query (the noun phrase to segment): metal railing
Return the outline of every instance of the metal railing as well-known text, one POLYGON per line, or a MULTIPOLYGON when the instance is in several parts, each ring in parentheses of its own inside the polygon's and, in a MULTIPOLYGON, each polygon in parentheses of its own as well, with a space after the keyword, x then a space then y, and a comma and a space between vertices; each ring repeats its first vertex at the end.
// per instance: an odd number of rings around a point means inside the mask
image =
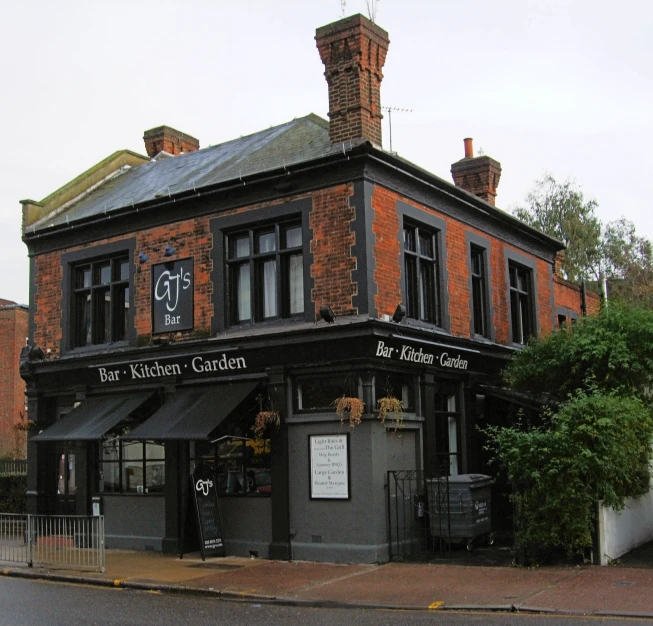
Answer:
POLYGON ((63 568, 104 572, 105 568, 104 516, 57 516, 10 514, 0 513, 0 562, 24 563, 31 567, 36 564, 63 568))
POLYGON ((19 476, 23 476, 27 474, 27 460, 0 460, 0 476, 11 476, 15 475, 19 476))

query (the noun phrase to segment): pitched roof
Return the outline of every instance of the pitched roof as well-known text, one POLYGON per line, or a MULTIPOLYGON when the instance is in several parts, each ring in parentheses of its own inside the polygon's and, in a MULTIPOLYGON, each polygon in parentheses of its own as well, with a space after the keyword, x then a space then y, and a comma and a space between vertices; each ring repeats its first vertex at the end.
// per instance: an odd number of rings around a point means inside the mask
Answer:
POLYGON ((27 228, 32 232, 117 210, 147 201, 250 176, 317 159, 341 151, 343 147, 331 145, 328 132, 328 122, 313 114, 218 145, 170 158, 156 159, 142 165, 129 168, 94 189, 66 209, 53 215, 47 215, 27 228))

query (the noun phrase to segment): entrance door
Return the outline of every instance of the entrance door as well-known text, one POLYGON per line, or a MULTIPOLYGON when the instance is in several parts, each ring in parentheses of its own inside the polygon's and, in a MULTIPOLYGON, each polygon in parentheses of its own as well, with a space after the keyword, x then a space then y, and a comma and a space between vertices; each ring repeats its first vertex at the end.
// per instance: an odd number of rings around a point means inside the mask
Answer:
POLYGON ((77 490, 75 464, 75 454, 66 451, 60 448, 57 452, 56 460, 57 474, 56 494, 55 503, 55 514, 60 515, 72 515, 76 514, 76 496, 77 490))

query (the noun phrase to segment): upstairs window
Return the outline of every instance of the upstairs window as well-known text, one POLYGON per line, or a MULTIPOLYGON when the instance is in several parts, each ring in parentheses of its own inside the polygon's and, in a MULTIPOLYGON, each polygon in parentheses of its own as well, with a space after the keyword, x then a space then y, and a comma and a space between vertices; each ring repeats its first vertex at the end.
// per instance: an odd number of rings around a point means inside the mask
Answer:
POLYGON ((404 255, 405 292, 407 317, 435 324, 441 327, 441 299, 439 279, 438 232, 409 224, 404 224, 404 243, 403 247, 404 255))
POLYGON ((229 236, 227 242, 227 260, 228 268, 230 319, 232 324, 251 323, 300 316, 304 314, 304 297, 302 231, 301 224, 293 222, 237 232, 229 236))
POLYGON ((487 284, 486 253, 484 249, 472 244, 470 248, 471 284, 472 312, 472 325, 474 334, 484 337, 489 337, 489 321, 487 284))
POLYGON ((102 344, 125 340, 127 336, 129 309, 129 292, 130 264, 127 255, 113 258, 95 261, 74 266, 72 270, 72 347, 81 347, 89 345, 102 344))
POLYGON ((535 335, 535 324, 532 269, 510 262, 509 267, 511 320, 512 324, 512 342, 519 344, 525 344, 530 336, 535 335))

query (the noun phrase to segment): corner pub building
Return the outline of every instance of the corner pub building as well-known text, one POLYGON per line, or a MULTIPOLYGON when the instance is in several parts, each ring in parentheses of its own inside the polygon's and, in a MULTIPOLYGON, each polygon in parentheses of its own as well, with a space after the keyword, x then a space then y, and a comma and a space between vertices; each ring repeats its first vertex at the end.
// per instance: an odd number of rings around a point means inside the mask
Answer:
POLYGON ((127 150, 116 152, 40 202, 23 200, 23 235, 31 262, 30 343, 20 359, 32 427, 28 447, 28 508, 31 513, 90 514, 96 501, 105 519, 106 547, 178 552, 191 473, 199 462, 215 471, 226 553, 271 558, 382 563, 390 557, 387 485, 389 470, 419 470, 430 476, 488 471, 476 423, 502 423, 515 407, 501 388, 499 370, 530 336, 548 333, 558 324, 597 307, 596 297, 561 279, 556 270, 563 245, 494 207, 501 166, 489 156, 474 157, 471 140, 465 140, 465 157, 452 165, 453 185, 382 148, 380 86, 389 39, 385 31, 358 14, 318 29, 315 35, 329 90, 329 122, 313 114, 201 151, 197 139, 164 125, 145 132, 146 157, 127 150), (402 400, 406 412, 402 428, 378 419, 377 400, 388 395, 402 400), (353 429, 336 414, 333 402, 344 395, 364 402, 362 421, 353 429), (258 416, 280 418, 258 439, 252 431, 258 416))

